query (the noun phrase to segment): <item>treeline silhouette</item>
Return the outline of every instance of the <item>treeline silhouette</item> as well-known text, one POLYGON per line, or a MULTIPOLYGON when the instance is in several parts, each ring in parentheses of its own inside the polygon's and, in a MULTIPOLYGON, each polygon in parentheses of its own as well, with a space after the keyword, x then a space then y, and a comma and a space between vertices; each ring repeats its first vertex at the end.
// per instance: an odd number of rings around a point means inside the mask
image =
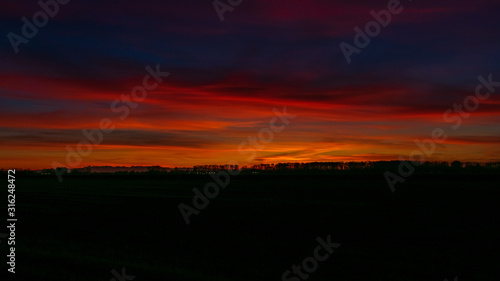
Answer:
MULTIPOLYGON (((94 172, 92 169, 86 168, 74 169, 64 174, 81 175, 97 174, 118 175, 167 175, 165 174, 180 175, 211 174, 221 171, 233 169, 240 169, 240 174, 244 175, 261 174, 339 174, 382 174, 387 171, 397 172, 402 161, 362 161, 360 162, 325 162, 291 163, 263 164, 242 167, 221 165, 200 165, 189 168, 163 168, 159 166, 144 167, 139 171, 94 172)), ((500 162, 476 163, 478 162, 462 162, 458 161, 448 162, 426 161, 428 162, 414 162, 415 170, 414 174, 500 174, 500 162)), ((45 169, 43 170, 20 170, 16 171, 17 174, 26 175, 55 175, 55 169, 45 169)))
MULTIPOLYGON (((293 163, 262 164, 244 168, 240 174, 382 174, 387 171, 397 172, 402 161, 363 161, 359 162, 325 162, 293 163)), ((415 174, 477 174, 481 173, 488 174, 500 174, 500 162, 479 163, 473 162, 463 162, 458 161, 448 162, 434 162, 429 161, 425 162, 418 162, 414 163, 415 169, 415 174)))

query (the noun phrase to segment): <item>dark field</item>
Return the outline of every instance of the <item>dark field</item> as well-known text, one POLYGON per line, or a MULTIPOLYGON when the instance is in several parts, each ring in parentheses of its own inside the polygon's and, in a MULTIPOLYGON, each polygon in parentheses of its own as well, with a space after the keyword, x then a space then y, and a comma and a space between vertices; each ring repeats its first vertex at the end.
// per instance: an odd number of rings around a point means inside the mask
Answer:
MULTIPOLYGON (((458 276, 458 280, 498 280, 500 263, 499 216, 500 184, 498 175, 416 175, 398 186, 392 194, 382 175, 364 176, 233 176, 229 185, 198 215, 191 216, 191 225, 186 225, 177 206, 182 202, 192 206, 193 187, 201 188, 212 180, 207 176, 141 176, 66 176, 62 184, 53 176, 16 177, 17 228, 16 233, 16 273, 13 280, 112 280, 111 270, 126 267, 126 274, 136 276, 134 280, 221 280, 256 281, 281 280, 284 272, 313 254, 317 245, 316 238, 331 235, 333 242, 342 244, 326 261, 320 262, 318 269, 306 280, 430 280, 441 281, 458 276)), ((0 248, 5 260, 7 245, 3 240, 0 248)), ((6 272, 5 262, 2 271, 6 272)))

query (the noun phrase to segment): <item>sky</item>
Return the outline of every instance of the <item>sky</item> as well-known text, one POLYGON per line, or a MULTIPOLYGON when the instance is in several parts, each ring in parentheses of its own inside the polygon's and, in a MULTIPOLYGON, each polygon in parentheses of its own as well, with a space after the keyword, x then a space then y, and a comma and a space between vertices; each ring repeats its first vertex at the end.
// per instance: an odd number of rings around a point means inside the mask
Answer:
MULTIPOLYGON (((486 99, 474 98, 480 77, 500 82, 500 37, 498 32, 500 3, 494 0, 462 1, 401 0, 399 9, 370 41, 347 59, 340 46, 344 42, 355 48, 356 27, 364 30, 367 23, 374 20, 371 11, 387 10, 391 1, 275 0, 230 0, 234 5, 220 17, 212 0, 162 1, 50 1, 52 11, 44 24, 43 11, 37 1, 4 1, 0 14, 0 147, 0 168, 49 168, 54 166, 81 167, 92 165, 159 165, 167 167, 228 163, 234 161, 243 164, 326 161, 367 161, 407 159, 419 146, 414 142, 432 139, 433 130, 442 129, 446 134, 446 141, 427 143, 431 149, 420 154, 425 161, 500 161, 500 87, 486 99), (276 122, 281 130, 271 130, 270 123, 283 109, 290 115, 287 124, 276 122), (471 111, 452 112, 444 119, 443 114, 465 100, 472 101, 471 111), (140 100, 131 98, 131 91, 141 87, 146 79, 150 89, 140 100), (32 23, 34 14, 41 23, 33 36, 22 18, 32 23), (82 130, 100 132, 103 140, 92 143, 82 130), (104 133, 99 126, 103 121, 115 129, 104 133), (158 70, 164 75, 155 80, 150 74, 158 70)), ((230 3, 220 0, 217 4, 220 9, 230 3)))

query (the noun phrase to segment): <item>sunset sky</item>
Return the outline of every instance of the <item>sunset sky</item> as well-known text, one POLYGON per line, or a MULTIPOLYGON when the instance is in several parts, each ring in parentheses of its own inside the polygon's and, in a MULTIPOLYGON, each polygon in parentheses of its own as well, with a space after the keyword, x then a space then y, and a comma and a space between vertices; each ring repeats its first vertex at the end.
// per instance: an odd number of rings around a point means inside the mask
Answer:
POLYGON ((50 168, 54 160, 66 167, 67 146, 74 148, 85 138, 81 130, 98 129, 102 118, 109 118, 115 127, 77 166, 100 165, 159 165, 168 167, 226 163, 233 159, 243 164, 287 162, 397 160, 399 155, 406 157, 417 147, 413 140, 430 138, 434 128, 443 128, 449 139, 425 160, 500 161, 500 86, 455 130, 442 114, 475 93, 479 74, 500 82, 500 4, 497 0, 457 1, 404 0, 400 2, 404 9, 358 54, 353 55, 349 65, 338 45, 344 41, 353 45, 356 25, 362 29, 373 18, 369 11, 386 9, 389 1, 275 0, 245 0, 220 20, 211 0, 195 1, 81 1, 73 0, 59 7, 59 11, 28 43, 18 45, 19 53, 15 53, 7 35, 11 32, 22 35, 23 16, 31 21, 34 13, 41 9, 36 1, 4 1, 0 13, 0 30, 3 35, 0 47, 0 168, 50 168), (122 120, 111 108, 112 103, 142 83, 147 66, 171 73, 122 120), (238 152, 238 145, 268 126, 276 108, 281 111, 286 106, 288 114, 296 115, 282 132, 276 132, 272 141, 263 145, 251 162, 246 161, 248 155, 238 152))

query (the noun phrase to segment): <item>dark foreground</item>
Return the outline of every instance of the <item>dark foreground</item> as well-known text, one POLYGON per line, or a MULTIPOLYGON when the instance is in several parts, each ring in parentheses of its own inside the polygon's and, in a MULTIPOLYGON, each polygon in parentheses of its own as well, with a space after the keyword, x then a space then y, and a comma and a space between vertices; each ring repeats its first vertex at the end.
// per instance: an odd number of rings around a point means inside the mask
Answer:
MULTIPOLYGON (((180 202, 192 205, 193 187, 201 188, 212 180, 207 176, 165 176, 161 177, 141 176, 67 176, 61 184, 54 176, 16 178, 17 227, 16 232, 16 274, 7 274, 5 261, 2 267, 3 280, 117 280, 110 270, 121 271, 125 266, 127 275, 135 276, 134 280, 226 280, 251 281, 282 280, 283 273, 313 254, 319 237, 326 239, 330 234, 332 242, 342 244, 324 261, 320 262, 316 271, 309 273, 308 280, 430 280, 441 281, 458 276, 458 280, 498 280, 500 260, 499 224, 500 176, 426 175, 415 176, 398 186, 392 194, 382 175, 366 176, 242 176, 232 176, 230 184, 197 215, 191 216, 191 223, 187 226, 178 209, 180 202)), ((1 254, 6 259, 7 245, 4 239, 0 245, 1 254)), ((288 280, 300 281, 291 273, 288 280)))

